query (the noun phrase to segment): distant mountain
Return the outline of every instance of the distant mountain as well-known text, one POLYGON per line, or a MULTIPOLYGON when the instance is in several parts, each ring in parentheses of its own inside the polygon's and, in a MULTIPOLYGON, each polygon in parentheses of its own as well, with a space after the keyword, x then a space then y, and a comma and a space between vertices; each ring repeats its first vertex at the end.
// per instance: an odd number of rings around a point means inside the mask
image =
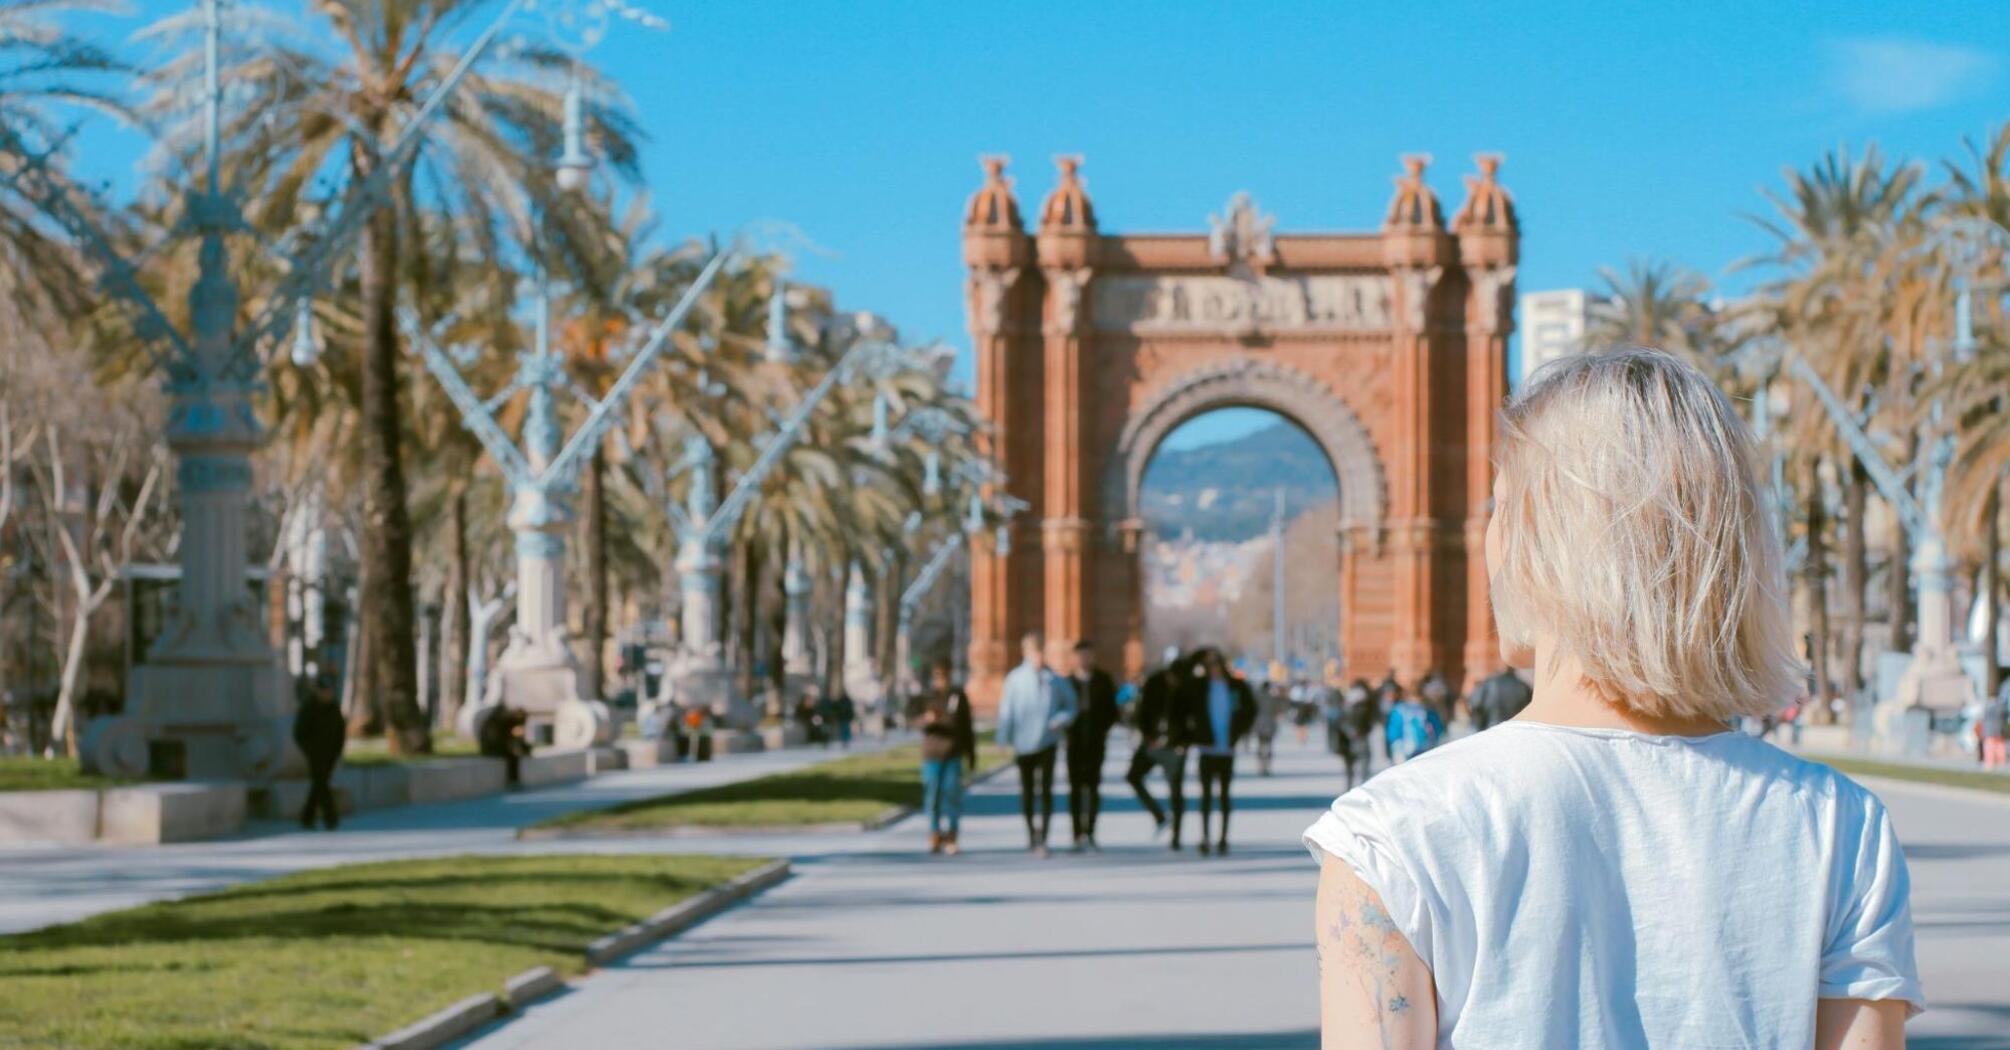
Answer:
POLYGON ((1184 450, 1161 450, 1148 465, 1143 484, 1142 511, 1155 534, 1171 540, 1190 532, 1197 541, 1241 542, 1267 532, 1275 507, 1275 490, 1285 487, 1287 519, 1308 508, 1335 499, 1337 492, 1333 472, 1318 444, 1296 426, 1283 421, 1228 441, 1184 450))

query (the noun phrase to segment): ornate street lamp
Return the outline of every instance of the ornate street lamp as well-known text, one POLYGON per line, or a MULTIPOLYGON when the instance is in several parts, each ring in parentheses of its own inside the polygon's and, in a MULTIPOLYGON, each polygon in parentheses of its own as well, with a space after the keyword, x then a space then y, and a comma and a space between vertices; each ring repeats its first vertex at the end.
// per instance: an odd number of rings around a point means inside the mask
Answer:
MULTIPOLYGON (((431 120, 517 11, 533 0, 511 0, 421 105, 369 176, 350 185, 338 210, 286 262, 285 275, 259 315, 241 331, 235 330, 240 297, 224 240, 244 228, 236 203, 220 186, 222 90, 218 54, 222 23, 218 0, 202 0, 204 43, 204 176, 187 190, 185 229, 199 240, 198 275, 190 292, 191 326, 186 337, 174 328, 127 263, 50 171, 53 149, 38 152, 16 130, 0 124, 0 148, 19 162, 0 184, 32 203, 73 237, 102 267, 104 288, 139 312, 134 334, 165 377, 170 400, 166 439, 178 462, 181 537, 179 582, 167 623, 130 681, 124 714, 94 722, 85 735, 85 767, 121 777, 175 768, 192 777, 266 777, 278 771, 288 754, 292 697, 288 676, 267 641, 260 604, 247 592, 247 498, 252 476, 249 458, 263 436, 252 403, 268 353, 279 334, 293 331, 292 358, 311 362, 317 353, 307 301, 351 250, 368 216, 384 203, 399 173, 410 164, 431 120)), ((578 0, 534 0, 561 6, 578 0)))
MULTIPOLYGON (((1954 437, 1945 420, 1943 398, 1936 397, 1930 408, 1926 439, 1920 444, 1920 491, 1917 499, 1844 403, 1801 355, 1789 351, 1785 367, 1810 388, 1883 496, 1894 509, 1913 546, 1917 634, 1911 656, 1890 697, 1880 698, 1875 717, 1877 734, 1888 741, 1897 737, 1897 720, 1909 710, 1924 708, 1959 708, 1971 698, 1976 686, 1963 667, 1954 637, 1953 566, 1944 531, 1944 486, 1954 450, 1954 437)), ((1948 350, 1957 361, 1966 360, 1976 345, 1972 324, 1971 282, 1990 249, 2001 255, 2010 242, 1999 226, 1974 220, 1957 220, 1942 227, 1920 250, 1943 253, 1955 275, 1954 337, 1948 350)), ((1922 747, 1925 741, 1923 729, 1912 737, 1922 747)), ((1937 354, 1931 368, 1937 373, 1942 366, 1937 354)))
POLYGON ((520 356, 518 372, 507 388, 486 402, 474 393, 446 353, 423 331, 411 310, 402 312, 405 329, 462 417, 464 426, 480 440, 504 474, 513 497, 508 522, 516 536, 518 620, 480 703, 463 709, 462 732, 478 737, 481 723, 503 703, 552 722, 554 743, 564 748, 608 743, 613 725, 604 703, 579 693, 577 664, 568 635, 565 612, 564 536, 573 521, 572 500, 579 471, 612 426, 640 378, 669 343, 669 337, 736 252, 730 248, 713 257, 629 362, 604 398, 596 401, 566 378, 561 357, 549 343, 549 298, 541 279, 537 288, 534 349, 520 356), (494 410, 517 390, 529 393, 521 447, 500 428, 494 410), (589 406, 588 418, 562 443, 556 400, 565 392, 589 406))
MULTIPOLYGON (((727 751, 759 748, 759 737, 752 732, 760 715, 746 698, 739 696, 734 675, 726 663, 719 621, 719 597, 724 581, 724 544, 765 481, 803 434, 816 408, 843 382, 883 379, 908 367, 918 351, 887 340, 863 339, 854 343, 761 444, 761 454, 721 499, 715 452, 702 435, 693 433, 687 440, 687 452, 677 469, 692 474, 685 505, 666 504, 679 549, 676 564, 682 601, 680 652, 656 702, 709 710, 726 733, 715 735, 715 746, 727 751)), ((785 615, 807 617, 809 588, 796 550, 784 575, 802 584, 798 599, 785 604, 785 615)), ((775 320, 774 304, 782 295, 779 285, 771 302, 769 332, 786 339, 786 327, 775 320)), ((807 639, 805 623, 785 624, 785 636, 807 639)))

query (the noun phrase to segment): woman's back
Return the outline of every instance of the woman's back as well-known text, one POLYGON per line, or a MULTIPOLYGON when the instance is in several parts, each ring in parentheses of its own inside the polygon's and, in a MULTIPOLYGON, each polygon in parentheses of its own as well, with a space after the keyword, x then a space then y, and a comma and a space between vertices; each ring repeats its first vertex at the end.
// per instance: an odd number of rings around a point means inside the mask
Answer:
POLYGON ((1877 798, 1838 773, 1736 732, 1688 738, 1521 721, 1454 742, 1380 775, 1345 795, 1306 834, 1307 845, 1345 861, 1380 896, 1389 917, 1433 975, 1440 1045, 1462 1047, 1808 1046, 1814 1042, 1816 998, 1922 1000, 1915 975, 1905 864, 1887 816, 1877 798))

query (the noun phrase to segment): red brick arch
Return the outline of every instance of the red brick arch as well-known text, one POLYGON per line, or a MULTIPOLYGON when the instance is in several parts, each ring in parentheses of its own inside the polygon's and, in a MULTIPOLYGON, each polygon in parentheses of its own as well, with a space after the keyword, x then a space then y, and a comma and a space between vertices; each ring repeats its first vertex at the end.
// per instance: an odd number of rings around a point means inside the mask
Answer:
POLYGON ((1101 520, 1116 527, 1137 518, 1145 470, 1162 441, 1183 423, 1214 410, 1239 407, 1264 409, 1289 420, 1311 437, 1325 455, 1339 488, 1341 528, 1379 528, 1387 513, 1384 470, 1370 434, 1345 399, 1319 379, 1288 365, 1251 357, 1238 357, 1170 378, 1127 421, 1105 467, 1101 493, 1101 520))
POLYGON ((1057 651, 1079 638, 1093 638, 1104 663, 1135 674, 1143 665, 1137 494, 1150 454, 1177 423, 1212 408, 1247 405, 1274 410, 1299 424, 1325 451, 1339 481, 1344 525, 1339 572, 1343 654, 1348 674, 1416 676, 1433 667, 1469 681, 1494 669, 1497 656, 1479 554, 1490 487, 1495 412, 1503 396, 1518 230, 1511 200, 1495 179, 1497 158, 1483 157, 1460 212, 1446 225, 1419 158, 1409 158, 1381 231, 1349 234, 1281 234, 1239 193, 1207 233, 1122 235, 1100 230, 1075 158, 1061 158, 1059 179, 1031 233, 1024 229, 1002 158, 986 158, 987 178, 966 212, 963 234, 969 316, 978 364, 978 402, 994 426, 991 451, 1007 475, 1009 492, 1031 508, 1014 523, 1009 554, 977 550, 972 562, 972 695, 988 703, 1023 632, 1039 629, 1057 651))

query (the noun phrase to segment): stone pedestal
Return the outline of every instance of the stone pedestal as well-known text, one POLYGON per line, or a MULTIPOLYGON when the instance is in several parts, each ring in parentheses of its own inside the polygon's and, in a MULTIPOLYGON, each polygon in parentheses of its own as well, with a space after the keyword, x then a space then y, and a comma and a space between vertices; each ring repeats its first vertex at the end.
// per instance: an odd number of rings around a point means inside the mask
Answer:
POLYGON ((814 655, 810 641, 809 620, 813 594, 813 579, 798 553, 790 558, 785 570, 783 580, 785 617, 782 647, 784 686, 780 716, 786 720, 791 715, 791 706, 816 679, 814 655))
POLYGON ((845 601, 845 624, 843 684, 846 693, 853 701, 863 723, 876 716, 882 718, 886 689, 874 655, 874 604, 871 586, 861 566, 853 562, 849 570, 845 601))
POLYGON ((715 731, 750 731, 759 723, 759 712, 738 692, 736 676, 726 662, 719 629, 720 595, 725 570, 719 553, 695 537, 682 543, 677 563, 682 601, 682 650, 665 679, 675 703, 683 708, 699 707, 712 713, 715 731))
MULTIPOLYGON (((81 745, 85 769, 113 776, 138 777, 150 774, 201 779, 266 779, 299 762, 289 738, 293 708, 292 681, 265 637, 261 603, 248 592, 245 511, 252 474, 248 456, 260 436, 244 383, 217 381, 176 387, 168 420, 168 441, 175 454, 181 519, 180 576, 170 617, 141 664, 131 670, 124 713, 86 726, 81 745)), ((220 239, 204 238, 202 275, 191 295, 198 372, 217 376, 227 355, 236 294, 225 275, 220 239)))

